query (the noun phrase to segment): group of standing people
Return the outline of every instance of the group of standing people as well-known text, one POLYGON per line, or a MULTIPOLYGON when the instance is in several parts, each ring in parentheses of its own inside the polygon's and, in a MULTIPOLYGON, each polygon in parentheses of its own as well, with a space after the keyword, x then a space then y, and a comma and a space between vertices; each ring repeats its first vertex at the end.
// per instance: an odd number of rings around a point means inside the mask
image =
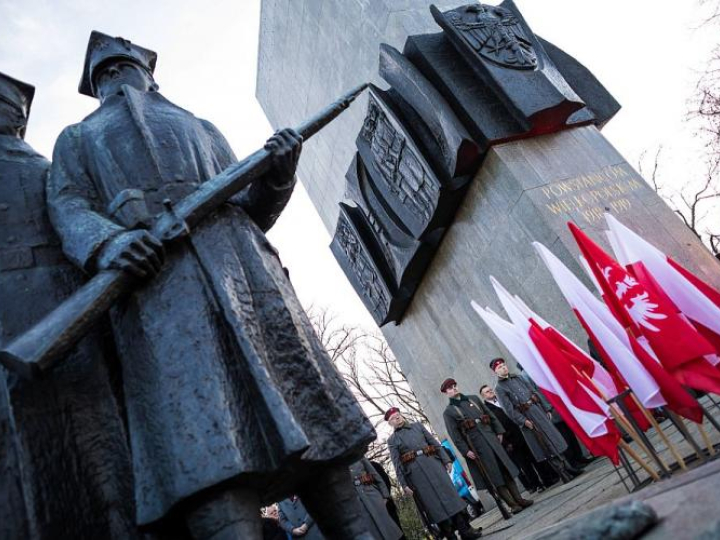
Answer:
MULTIPOLYGON (((498 377, 495 389, 483 384, 479 396, 462 394, 455 379, 447 378, 439 389, 449 400, 443 416, 448 435, 465 460, 477 489, 485 489, 507 506, 514 515, 532 505, 533 501, 523 497, 515 479, 519 477, 528 491, 541 491, 561 480, 568 481, 582 473, 582 468, 589 460, 584 458, 579 443, 524 372, 519 375, 511 374, 504 360, 497 357, 489 365, 498 377)), ((386 412, 385 418, 395 430, 388 440, 388 447, 399 483, 406 495, 411 495, 430 521, 437 524, 445 538, 454 538, 456 530, 462 539, 479 538, 480 531, 471 527, 465 510, 466 504, 459 496, 447 473, 451 471, 452 461, 443 447, 422 424, 407 421, 398 408, 393 407, 386 412)))

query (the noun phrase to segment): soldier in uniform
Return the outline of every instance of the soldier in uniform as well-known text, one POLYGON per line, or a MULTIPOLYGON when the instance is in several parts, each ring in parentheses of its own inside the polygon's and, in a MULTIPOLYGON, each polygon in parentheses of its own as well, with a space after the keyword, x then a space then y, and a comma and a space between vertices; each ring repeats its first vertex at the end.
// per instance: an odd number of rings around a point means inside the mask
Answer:
MULTIPOLYGON (((87 336, 43 380, 27 381, 0 367, 0 539, 22 539, 135 538, 131 463, 121 411, 115 398, 117 362, 111 340, 105 335, 106 325, 87 336)), ((60 243, 49 222, 45 200, 45 180, 51 164, 23 140, 34 93, 34 87, 0 73, 0 342, 8 343, 48 313, 85 281, 84 275, 63 255, 60 243)))
POLYGON ((385 502, 390 498, 390 493, 382 479, 368 459, 364 458, 350 466, 350 473, 358 495, 369 530, 377 540, 398 540, 403 536, 403 532, 391 518, 385 502))
POLYGON ((79 92, 100 100, 99 108, 79 123, 66 128, 57 139, 48 186, 49 211, 68 257, 90 274, 107 269, 125 272, 139 279, 157 275, 115 305, 110 315, 120 354, 134 473, 137 524, 152 527, 171 517, 186 523, 194 539, 260 538, 259 507, 297 492, 328 539, 369 539, 347 467, 361 457, 376 434, 324 350, 298 300, 276 252, 265 236, 290 198, 302 140, 294 130, 281 130, 265 144, 274 162, 272 169, 197 225, 192 233, 166 252, 146 228, 155 216, 237 161, 225 138, 214 125, 169 102, 159 91, 153 75, 157 54, 124 40, 93 31, 90 37, 79 92))
POLYGON ((458 390, 456 381, 450 377, 441 384, 441 390, 450 400, 443 414, 447 432, 458 450, 465 458, 477 489, 490 489, 494 487, 513 513, 517 513, 532 505, 533 501, 522 497, 514 479, 518 474, 518 470, 502 446, 502 441, 505 430, 497 419, 477 396, 464 395, 458 390), (487 481, 480 470, 481 465, 487 476, 487 481), (486 481, 492 482, 492 486, 488 486, 486 481))
POLYGON ((518 426, 510 419, 500 405, 493 389, 487 385, 482 385, 479 391, 485 405, 498 420, 505 430, 502 441, 503 446, 513 462, 519 468, 519 477, 525 487, 531 492, 535 491, 542 492, 545 488, 534 467, 535 462, 518 426))
POLYGON ((416 502, 421 505, 429 520, 438 525, 446 538, 455 538, 455 529, 460 533, 462 540, 481 538, 481 532, 471 527, 465 511, 465 503, 458 494, 448 474, 452 466, 452 462, 442 446, 421 423, 408 423, 398 409, 394 407, 385 412, 385 419, 395 430, 388 440, 388 447, 398 480, 405 493, 416 498, 416 502))
POLYGON ((582 473, 565 461, 562 455, 567 449, 567 443, 552 423, 552 414, 548 403, 540 398, 533 386, 520 377, 509 373, 509 369, 503 358, 495 358, 490 363, 490 368, 494 371, 498 378, 495 390, 499 403, 507 414, 519 427, 536 461, 549 463, 562 475, 564 471, 571 477, 582 473))

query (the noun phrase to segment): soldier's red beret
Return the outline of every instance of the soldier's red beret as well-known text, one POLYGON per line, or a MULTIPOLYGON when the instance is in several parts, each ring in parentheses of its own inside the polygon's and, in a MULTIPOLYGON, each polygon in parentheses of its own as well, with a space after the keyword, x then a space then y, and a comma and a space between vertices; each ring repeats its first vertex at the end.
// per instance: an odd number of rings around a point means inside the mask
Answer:
POLYGON ((391 407, 385 412, 384 419, 386 421, 390 420, 389 419, 394 413, 399 412, 399 408, 395 407, 391 407))
POLYGON ((501 364, 505 364, 505 360, 502 358, 496 358, 492 360, 491 360, 489 365, 490 369, 494 371, 497 366, 501 364))
POLYGON ((457 384, 455 380, 452 378, 446 378, 441 385, 440 390, 442 392, 444 392, 450 387, 457 384))

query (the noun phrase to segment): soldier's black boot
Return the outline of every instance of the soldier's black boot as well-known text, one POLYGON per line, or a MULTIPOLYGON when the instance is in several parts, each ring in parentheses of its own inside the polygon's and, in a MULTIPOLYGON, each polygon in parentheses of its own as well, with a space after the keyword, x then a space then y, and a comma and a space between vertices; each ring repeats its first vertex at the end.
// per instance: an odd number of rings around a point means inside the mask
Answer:
POLYGON ((374 540, 373 536, 367 530, 362 513, 361 505, 347 467, 338 466, 325 468, 318 474, 313 475, 311 480, 299 490, 300 499, 307 510, 316 522, 322 533, 327 540, 374 540))
POLYGON ((524 499, 521 495, 516 483, 514 480, 509 480, 507 484, 508 489, 511 495, 514 499, 518 505, 524 508, 528 507, 534 504, 533 500, 524 499))
POLYGON ((470 523, 470 521, 466 513, 463 511, 456 514, 452 517, 453 528, 459 532, 462 540, 474 540, 482 537, 482 528, 473 528, 470 523))
POLYGON ((497 491, 500 497, 506 504, 509 508, 512 513, 515 514, 521 512, 523 509, 515 500, 508 489, 506 485, 496 487, 497 491))

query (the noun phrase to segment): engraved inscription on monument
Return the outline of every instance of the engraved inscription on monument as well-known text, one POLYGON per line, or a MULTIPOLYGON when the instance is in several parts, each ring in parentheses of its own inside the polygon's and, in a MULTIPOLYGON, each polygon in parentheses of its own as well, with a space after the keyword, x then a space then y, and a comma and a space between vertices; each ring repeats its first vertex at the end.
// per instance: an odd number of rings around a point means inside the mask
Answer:
POLYGON ((573 178, 552 183, 540 188, 544 196, 546 208, 554 215, 566 213, 579 213, 588 225, 603 220, 603 212, 610 211, 614 214, 621 214, 628 211, 632 208, 632 201, 627 195, 643 187, 645 181, 636 174, 628 164, 619 164, 602 168, 596 172, 584 174, 573 178))

